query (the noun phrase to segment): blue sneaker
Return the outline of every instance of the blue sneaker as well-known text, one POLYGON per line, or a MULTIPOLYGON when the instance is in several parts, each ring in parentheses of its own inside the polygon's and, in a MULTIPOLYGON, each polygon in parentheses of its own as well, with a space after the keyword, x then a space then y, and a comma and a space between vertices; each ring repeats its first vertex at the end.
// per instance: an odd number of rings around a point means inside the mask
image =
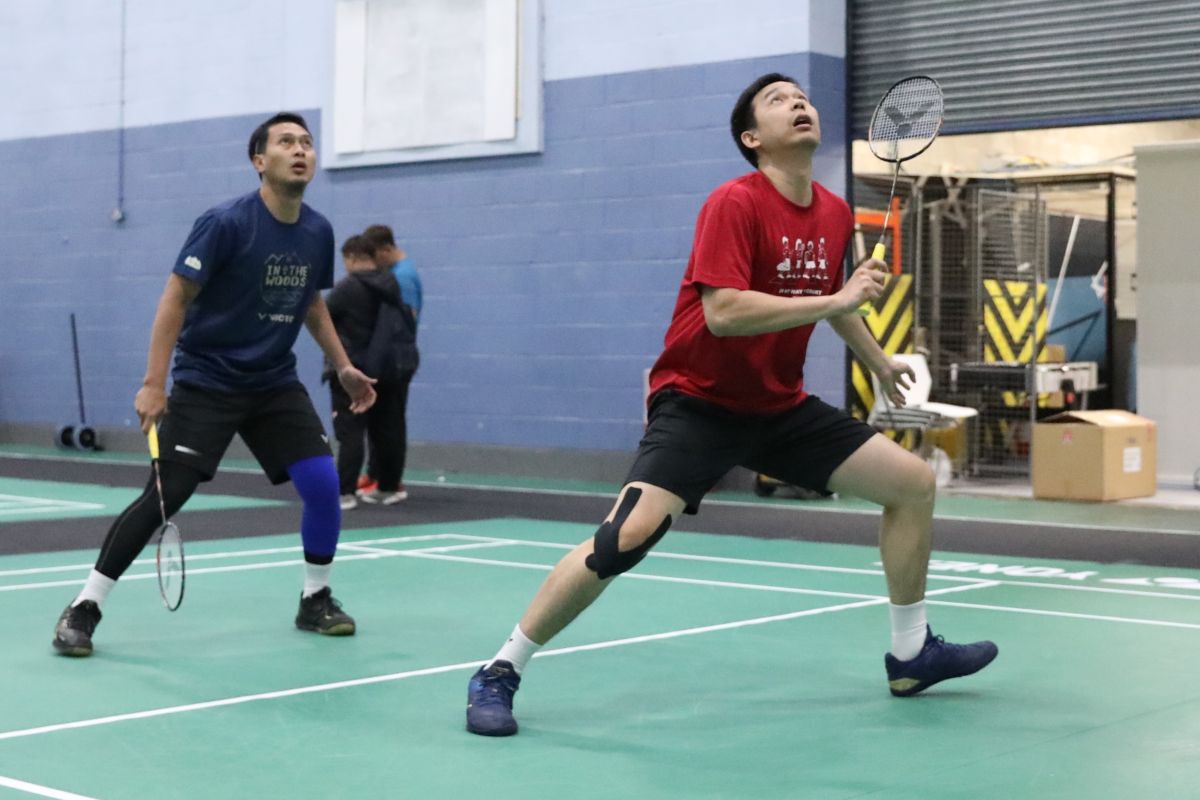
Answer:
POLYGON ((517 733, 518 725, 512 713, 513 696, 519 688, 521 679, 509 661, 497 660, 490 665, 481 668, 471 677, 468 688, 467 730, 473 733, 486 736, 510 736, 517 733))
POLYGON ((998 647, 988 640, 964 645, 948 643, 940 636, 935 637, 927 626, 926 640, 920 653, 909 661, 900 661, 889 653, 885 655, 885 662, 891 694, 898 697, 912 696, 943 680, 971 675, 981 670, 994 660, 998 654, 998 647))

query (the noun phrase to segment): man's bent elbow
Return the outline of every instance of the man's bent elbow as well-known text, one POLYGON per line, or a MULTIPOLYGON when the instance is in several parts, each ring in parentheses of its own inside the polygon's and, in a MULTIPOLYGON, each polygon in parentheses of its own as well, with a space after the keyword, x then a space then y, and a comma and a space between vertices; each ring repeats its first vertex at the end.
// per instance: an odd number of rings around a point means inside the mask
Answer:
POLYGON ((706 308, 704 315, 707 328, 712 335, 719 338, 734 335, 733 324, 728 316, 715 311, 711 311, 706 308))

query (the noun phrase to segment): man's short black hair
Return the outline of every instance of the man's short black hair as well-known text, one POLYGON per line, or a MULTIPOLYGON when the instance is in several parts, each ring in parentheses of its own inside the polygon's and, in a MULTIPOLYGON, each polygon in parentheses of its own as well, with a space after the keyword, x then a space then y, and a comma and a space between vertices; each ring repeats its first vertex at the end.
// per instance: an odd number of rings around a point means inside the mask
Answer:
POLYGON ((368 227, 364 230, 362 236, 371 242, 376 249, 380 249, 386 247, 395 247, 395 242, 393 232, 389 226, 380 224, 376 224, 368 227))
POLYGON ((359 256, 372 260, 375 258, 376 248, 372 242, 363 235, 352 235, 346 239, 341 248, 341 252, 344 257, 359 256))
POLYGON ((741 139, 741 134, 757 125, 753 104, 754 97, 765 87, 775 82, 786 82, 799 85, 794 78, 778 73, 769 73, 758 78, 745 89, 738 98, 731 113, 731 133, 736 144, 745 159, 754 167, 758 168, 758 159, 756 151, 745 146, 741 139))
POLYGON ((308 125, 301 115, 291 112, 279 112, 258 126, 251 135, 248 146, 248 157, 252 162, 255 155, 262 154, 265 150, 268 139, 269 129, 276 124, 287 123, 295 123, 311 134, 308 125))

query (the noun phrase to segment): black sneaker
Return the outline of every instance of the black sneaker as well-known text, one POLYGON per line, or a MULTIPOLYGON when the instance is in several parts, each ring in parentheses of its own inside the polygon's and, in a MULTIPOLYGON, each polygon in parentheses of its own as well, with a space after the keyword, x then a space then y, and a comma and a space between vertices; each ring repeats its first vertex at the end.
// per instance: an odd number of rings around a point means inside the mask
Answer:
POLYGON ((347 636, 355 634, 356 626, 354 619, 342 610, 341 603, 332 596, 331 590, 328 586, 308 597, 301 597, 295 624, 300 630, 310 631, 332 636, 347 636))
POLYGON ((56 651, 63 655, 75 657, 87 657, 93 653, 92 635, 102 616, 99 606, 93 601, 87 600, 76 606, 69 605, 62 613, 56 625, 54 639, 52 643, 56 651))
POLYGON ((473 733, 486 736, 510 736, 517 733, 518 725, 512 713, 513 696, 519 688, 521 679, 509 661, 497 660, 490 665, 479 669, 470 679, 468 689, 467 730, 473 733))
POLYGON ((996 658, 999 649, 993 642, 985 641, 962 645, 946 642, 942 636, 934 636, 927 625, 927 635, 923 648, 917 656, 908 661, 899 661, 889 653, 884 656, 891 694, 900 697, 912 696, 941 681, 971 675, 984 668, 996 658))

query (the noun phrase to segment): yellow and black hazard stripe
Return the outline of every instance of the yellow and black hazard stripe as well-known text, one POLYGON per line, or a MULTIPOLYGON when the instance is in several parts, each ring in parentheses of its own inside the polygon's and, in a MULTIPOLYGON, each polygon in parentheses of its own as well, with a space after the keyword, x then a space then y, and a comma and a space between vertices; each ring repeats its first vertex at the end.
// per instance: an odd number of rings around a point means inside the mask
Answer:
MULTIPOLYGON (((884 352, 890 355, 912 352, 914 309, 913 276, 906 274, 890 277, 881 297, 871 303, 869 315, 865 319, 869 330, 879 343, 884 352)), ((874 394, 869 371, 863 363, 852 357, 850 371, 849 409, 851 414, 865 420, 874 402, 874 394)))
MULTIPOLYGON (((983 318, 985 331, 984 362, 1016 362, 1045 361, 1049 357, 1046 349, 1047 311, 1045 300, 1047 284, 984 279, 983 318)), ((1009 407, 1025 405, 1025 394, 1021 392, 1004 392, 1004 403, 1009 407)), ((1048 395, 1039 395, 1039 405, 1045 404, 1048 395)))
POLYGON ((1004 361, 1029 362, 1042 355, 1046 339, 1047 311, 1045 306, 1046 284, 984 279, 983 317, 986 336, 984 343, 984 361, 1004 361))

